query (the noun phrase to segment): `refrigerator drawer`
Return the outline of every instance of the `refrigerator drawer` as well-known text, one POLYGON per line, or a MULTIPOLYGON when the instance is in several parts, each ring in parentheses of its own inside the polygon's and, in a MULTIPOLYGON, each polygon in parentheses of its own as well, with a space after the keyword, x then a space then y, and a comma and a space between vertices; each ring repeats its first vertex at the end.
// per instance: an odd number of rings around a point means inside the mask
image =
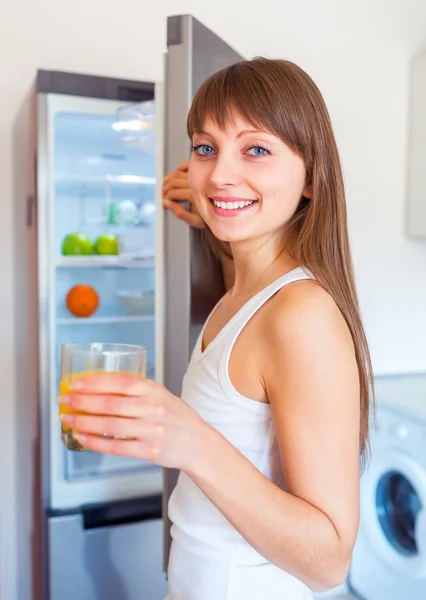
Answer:
POLYGON ((162 569, 163 557, 163 526, 161 518, 161 497, 150 497, 91 508, 77 513, 58 516, 50 516, 48 520, 49 550, 49 600, 142 600, 163 600, 167 594, 166 576, 162 569))

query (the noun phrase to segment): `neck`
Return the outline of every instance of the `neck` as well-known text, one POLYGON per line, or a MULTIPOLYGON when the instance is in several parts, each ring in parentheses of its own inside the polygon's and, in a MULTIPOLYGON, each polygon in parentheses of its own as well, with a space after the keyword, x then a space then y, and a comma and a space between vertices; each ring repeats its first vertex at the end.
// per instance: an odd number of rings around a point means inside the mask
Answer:
POLYGON ((243 243, 231 243, 231 248, 233 256, 235 272, 235 279, 234 284, 229 293, 232 297, 247 296, 264 287, 281 275, 285 272, 298 266, 288 253, 283 237, 281 235, 266 238, 247 241, 243 243))

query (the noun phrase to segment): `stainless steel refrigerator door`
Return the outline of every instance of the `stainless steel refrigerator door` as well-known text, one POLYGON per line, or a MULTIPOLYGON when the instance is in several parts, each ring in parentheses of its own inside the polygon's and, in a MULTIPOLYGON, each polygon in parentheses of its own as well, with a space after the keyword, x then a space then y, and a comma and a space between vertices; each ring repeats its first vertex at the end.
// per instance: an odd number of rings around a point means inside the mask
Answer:
MULTIPOLYGON (((222 275, 219 263, 211 257, 205 249, 200 230, 192 229, 167 212, 164 219, 166 281, 165 302, 164 383, 173 394, 180 395, 182 382, 194 344, 208 315, 224 292, 222 275)), ((165 112, 165 173, 173 172, 179 163, 189 158, 190 144, 186 130, 186 118, 193 97, 200 84, 215 71, 243 58, 209 29, 190 15, 170 16, 167 21, 167 36, 165 112)), ((169 497, 177 481, 178 471, 166 469, 164 473, 164 504, 163 511, 165 528, 164 557, 166 569, 170 544, 170 523, 167 517, 167 505, 169 497)))

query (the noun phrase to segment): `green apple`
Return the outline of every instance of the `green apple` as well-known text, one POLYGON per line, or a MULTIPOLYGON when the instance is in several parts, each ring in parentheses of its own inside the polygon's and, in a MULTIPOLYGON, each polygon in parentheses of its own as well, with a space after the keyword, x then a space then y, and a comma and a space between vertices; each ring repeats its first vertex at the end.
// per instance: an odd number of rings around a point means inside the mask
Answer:
POLYGON ((93 254, 93 247, 92 243, 90 239, 86 234, 82 233, 75 233, 66 235, 63 241, 62 246, 62 255, 89 255, 93 254))
POLYGON ((101 234, 96 240, 94 247, 95 252, 100 255, 118 255, 118 241, 117 236, 110 234, 101 234))

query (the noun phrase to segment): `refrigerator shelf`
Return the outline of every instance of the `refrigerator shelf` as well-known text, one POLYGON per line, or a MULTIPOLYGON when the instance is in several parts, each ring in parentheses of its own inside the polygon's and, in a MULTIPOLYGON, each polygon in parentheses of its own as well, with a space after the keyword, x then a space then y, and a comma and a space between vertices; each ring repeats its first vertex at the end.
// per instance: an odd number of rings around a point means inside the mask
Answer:
POLYGON ((56 182, 64 182, 69 183, 73 182, 83 184, 119 184, 142 185, 156 185, 156 177, 150 177, 126 174, 120 175, 114 175, 96 176, 73 174, 68 174, 58 173, 55 177, 56 182))
POLYGON ((56 267, 61 268, 72 268, 76 267, 81 268, 92 267, 96 268, 103 267, 132 268, 155 268, 155 261, 154 257, 138 256, 94 256, 61 256, 56 261, 56 267))
POLYGON ((70 317, 58 318, 56 322, 58 326, 62 325, 79 324, 108 324, 119 323, 142 322, 149 322, 154 320, 154 315, 133 315, 129 316, 116 316, 94 317, 82 318, 70 317))

